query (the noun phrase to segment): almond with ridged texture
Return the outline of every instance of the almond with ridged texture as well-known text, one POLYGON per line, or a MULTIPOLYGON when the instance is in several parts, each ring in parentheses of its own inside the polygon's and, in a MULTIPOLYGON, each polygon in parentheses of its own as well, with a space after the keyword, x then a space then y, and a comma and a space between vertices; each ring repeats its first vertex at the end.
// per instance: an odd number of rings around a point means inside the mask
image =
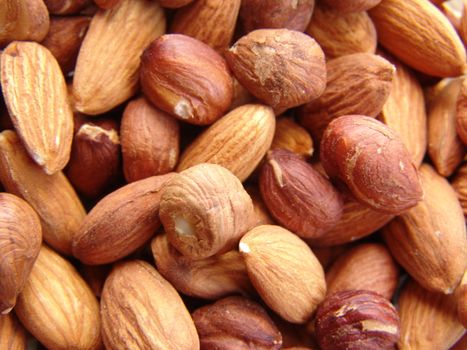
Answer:
POLYGON ((428 154, 438 172, 443 176, 448 177, 453 173, 463 160, 465 153, 465 146, 457 134, 456 126, 457 102, 462 84, 462 79, 456 79, 447 83, 435 97, 428 106, 428 154))
POLYGON ((43 0, 51 14, 60 15, 66 15, 73 14, 77 13, 85 7, 88 1, 89 0, 43 0))
POLYGON ((395 219, 383 229, 385 241, 393 256, 412 277, 426 289, 444 293, 452 293, 460 281, 467 266, 467 250, 466 227, 462 209, 460 205, 455 192, 446 179, 437 174, 430 165, 423 164, 420 169, 420 174, 425 198, 415 207, 395 219))
POLYGON ((171 25, 171 32, 187 35, 203 42, 222 54, 230 45, 234 32, 240 7, 241 0, 199 0, 177 11, 171 25))
POLYGON ((460 167, 452 181, 452 186, 455 190, 464 213, 464 217, 467 217, 467 164, 465 164, 460 167))
POLYGON ((243 182, 255 169, 270 147, 273 139, 276 121, 272 108, 259 104, 248 104, 236 108, 223 117, 207 129, 184 150, 176 171, 181 171, 200 163, 212 163, 220 165, 229 170, 243 182))
POLYGON ((343 201, 339 193, 327 179, 315 170, 312 166, 290 151, 279 149, 268 151, 265 162, 261 168, 259 180, 260 191, 265 204, 275 219, 289 230, 304 238, 312 238, 324 235, 326 231, 336 224, 342 216, 343 208, 343 201))
POLYGON ((15 311, 17 316, 28 331, 46 347, 50 349, 81 349, 85 350, 97 349, 101 347, 99 305, 90 288, 75 269, 72 264, 51 249, 44 245, 41 249, 28 281, 23 291, 19 296, 15 311))
POLYGON ((227 110, 232 100, 233 92, 233 85, 231 76, 224 58, 209 46, 198 40, 182 34, 167 34, 154 41, 145 50, 141 58, 140 80, 143 93, 148 100, 160 109, 187 123, 198 125, 209 125, 219 119, 227 110))
POLYGON ((165 175, 151 177, 124 186, 106 196, 96 204, 86 217, 80 229, 75 235, 73 241, 73 255, 85 264, 96 265, 114 262, 128 255, 147 242, 160 226, 160 221, 158 216, 161 197, 161 191, 174 174, 170 173, 165 175))
POLYGON ((1 83, 3 94, 11 119, 27 150, 36 163, 43 167, 48 174, 53 174, 64 168, 69 159, 73 134, 73 113, 68 101, 68 96, 64 76, 56 60, 48 49, 39 44, 31 42, 12 42, 3 52, 1 56, 1 83), (24 103, 25 99, 29 103, 24 103))
POLYGON ((265 303, 284 319, 292 323, 303 324, 309 320, 319 304, 323 301, 326 293, 326 286, 323 269, 319 262, 305 242, 289 231, 279 226, 265 225, 253 228, 240 240, 239 249, 245 260, 248 273, 253 285, 265 303))
POLYGON ((149 264, 140 260, 134 260, 121 263, 115 266, 105 283, 101 301, 102 333, 105 346, 109 349, 160 349, 199 350, 199 340, 194 323, 182 300, 174 288, 149 264))
POLYGON ((395 71, 395 67, 385 59, 377 55, 366 53, 359 53, 340 57, 329 61, 327 65, 327 84, 324 93, 317 99, 299 108, 299 121, 311 134, 315 141, 320 141, 324 130, 333 119, 346 115, 357 114, 376 117, 380 112, 389 96, 395 71))
POLYGON ((174 176, 165 186, 162 193, 159 215, 170 242, 181 254, 194 259, 201 259, 226 252, 234 248, 242 236, 250 228, 254 214, 252 201, 239 180, 229 171, 221 166, 214 164, 203 163, 192 167, 174 176))
POLYGON ((26 200, 40 217, 42 227, 43 239, 54 248, 64 254, 71 254, 71 241, 78 230, 86 214, 78 196, 65 176, 60 172, 53 175, 47 175, 28 155, 15 132, 7 130, 0 133, 0 181, 7 191, 26 200))
POLYGON ((401 323, 401 337, 398 343, 398 349, 402 350, 423 349, 432 349, 447 350, 459 340, 465 332, 464 328, 457 318, 456 311, 456 304, 453 296, 428 291, 420 286, 415 281, 411 280, 403 287, 398 300, 398 307, 401 323))
POLYGON ((447 18, 442 14, 438 8, 427 0, 400 1, 396 0, 385 0, 369 11, 371 17, 376 27, 380 44, 397 57, 411 67, 426 74, 439 77, 457 76, 462 74, 466 61, 465 49, 457 33, 447 18))
POLYGON ((343 14, 347 13, 365 11, 370 9, 379 4, 383 0, 320 0, 321 3, 326 6, 333 9, 333 10, 343 14))
POLYGON ((306 32, 314 38, 321 47, 328 58, 333 58, 361 52, 375 53, 377 42, 377 34, 374 25, 366 12, 358 12, 343 14, 331 9, 324 8, 318 5, 314 10, 312 18, 306 30, 306 32))
POLYGON ((240 13, 240 21, 245 31, 248 32, 258 29, 265 28, 284 28, 303 32, 310 21, 311 16, 315 7, 315 0, 243 0, 240 13))
POLYGON ((457 101, 456 108, 456 129, 458 137, 460 138, 464 145, 467 145, 467 79, 463 78, 462 81, 462 85, 460 89, 457 101))
POLYGON ((155 39, 164 33, 166 24, 164 12, 157 1, 137 0, 122 0, 117 6, 108 11, 100 10, 93 17, 79 53, 74 74, 73 87, 73 95, 76 109, 84 114, 95 115, 109 111, 135 94, 138 88, 138 74, 140 66, 140 57, 146 47, 155 39))
POLYGON ((305 103, 317 98, 323 93, 326 83, 326 69, 324 53, 314 39, 303 33, 286 29, 258 29, 240 38, 226 53, 226 59, 235 76, 243 86, 247 88, 252 94, 273 108, 279 113, 288 109, 305 103))
POLYGON ((22 291, 39 252, 42 241, 42 232, 39 218, 34 210, 24 200, 9 193, 0 193, 0 253, 3 258, 0 261, 0 278, 3 282, 0 286, 0 314, 8 314, 15 305, 18 294, 22 291))
POLYGON ((306 159, 312 156, 314 150, 313 141, 307 130, 295 122, 290 118, 285 117, 276 121, 276 128, 273 141, 270 149, 275 149, 280 148, 288 150, 300 156, 304 159, 306 159))
POLYGON ((399 136, 391 129, 384 124, 372 118, 354 115, 340 117, 331 122, 324 133, 321 143, 320 154, 320 160, 326 172, 330 177, 339 179, 345 183, 357 200, 371 208, 387 214, 400 214, 414 206, 422 199, 423 193, 417 171, 408 152, 399 136))
POLYGON ((162 234, 155 237, 151 244, 151 248, 158 271, 180 292, 186 295, 199 298, 216 300, 222 297, 232 294, 241 294, 245 295, 252 294, 253 290, 246 271, 246 267, 242 257, 238 251, 233 250, 223 254, 199 260, 194 260, 184 256, 177 251, 169 242, 166 234, 162 234))
POLYGON ((0 3, 0 27, 2 30, 0 33, 0 48, 16 40, 21 40, 42 41, 47 34, 50 22, 47 8, 42 0, 25 0, 21 1, 15 0, 5 0, 0 3))
POLYGON ((173 170, 178 162, 180 137, 180 128, 177 119, 159 110, 152 105, 143 97, 129 102, 124 112, 120 128, 123 159, 123 169, 126 180, 129 182, 140 180, 151 176, 164 174, 173 170))
POLYGON ((0 348, 8 350, 27 350, 27 342, 26 333, 22 325, 18 321, 13 313, 8 314, 0 316, 0 348))
POLYGON ((423 92, 419 82, 412 72, 403 64, 399 61, 384 55, 396 68, 391 90, 390 94, 383 107, 378 119, 398 133, 412 157, 414 164, 418 167, 422 162, 426 152, 427 144, 427 117, 423 92))
POLYGON ((326 278, 328 295, 345 290, 368 290, 379 294, 390 301, 398 284, 399 276, 398 266, 396 264, 390 253, 384 245, 376 243, 363 243, 349 250, 339 257, 326 273, 326 278))
POLYGON ((213 304, 207 305, 198 309, 193 312, 192 316, 200 338, 201 347, 206 350, 214 350, 218 349, 229 350, 245 349, 270 350, 276 350, 281 349, 282 342, 282 338, 281 334, 262 306, 251 300, 237 296, 232 296, 217 301, 213 304))
POLYGON ((159 0, 160 5, 166 8, 172 8, 170 9, 179 8, 184 6, 194 1, 195 0, 159 0))

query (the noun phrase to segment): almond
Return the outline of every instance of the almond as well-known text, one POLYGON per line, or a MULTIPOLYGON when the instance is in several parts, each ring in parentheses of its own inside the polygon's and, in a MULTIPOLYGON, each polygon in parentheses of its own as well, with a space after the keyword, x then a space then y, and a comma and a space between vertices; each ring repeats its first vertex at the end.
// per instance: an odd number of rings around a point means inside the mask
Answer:
POLYGON ((423 164, 420 169, 422 184, 425 195, 423 200, 415 207, 395 219, 383 230, 386 243, 395 259, 404 267, 407 272, 425 288, 435 291, 446 293, 452 293, 460 281, 467 266, 467 251, 466 228, 463 213, 454 191, 447 181, 436 173, 429 165, 423 164))
POLYGON ((262 198, 259 190, 257 186, 250 185, 245 188, 252 200, 254 209, 254 217, 252 227, 263 225, 271 225, 276 224, 274 220, 271 216, 262 198))
POLYGON ((63 15, 72 14, 79 12, 86 4, 88 0, 43 0, 51 14, 59 15, 63 15))
POLYGON ((456 129, 458 137, 460 138, 464 145, 467 145, 467 79, 462 79, 462 85, 458 97, 456 107, 456 129))
POLYGON ((23 350, 27 349, 27 342, 26 333, 22 325, 18 322, 13 312, 9 314, 0 316, 0 348, 10 350, 23 350))
POLYGON ((29 153, 36 163, 43 167, 48 174, 53 174, 64 168, 69 159, 73 134, 73 114, 67 98, 67 91, 63 75, 57 62, 49 50, 39 44, 31 42, 12 42, 3 52, 1 56, 1 82, 3 93, 8 110, 13 123, 29 153), (24 103, 25 99, 29 103, 24 103))
POLYGON ((109 111, 129 98, 135 93, 138 87, 138 72, 140 65, 140 57, 146 47, 155 39, 165 32, 165 19, 163 11, 157 1, 135 0, 122 0, 117 6, 108 11, 99 10, 92 19, 78 56, 73 81, 73 95, 76 109, 84 114, 95 115, 109 111))
POLYGON ((344 13, 364 11, 370 9, 375 6, 379 4, 382 0, 321 0, 322 3, 327 6, 340 13, 344 13))
POLYGON ((105 348, 120 349, 164 349, 199 350, 199 340, 194 323, 181 298, 172 286, 148 263, 138 260, 134 260, 117 264, 105 282, 101 303, 102 332, 105 348))
POLYGON ((459 169, 454 178, 452 182, 452 185, 457 195, 462 208, 464 213, 464 217, 466 217, 467 219, 467 164, 463 164, 459 169))
POLYGON ((270 149, 275 149, 280 148, 288 150, 297 154, 305 159, 311 157, 314 151, 313 142, 308 132, 302 127, 296 123, 290 118, 282 118, 276 121, 276 128, 273 141, 270 149))
POLYGON ((309 247, 298 237, 280 226, 264 225, 253 228, 242 238, 239 245, 240 251, 246 262, 247 270, 253 285, 265 303, 283 318, 289 322, 301 324, 309 320, 319 303, 324 299, 326 292, 326 286, 323 269, 309 247))
POLYGON ((464 329, 467 325, 467 270, 464 274, 460 284, 459 285, 456 290, 457 308, 457 313, 459 321, 461 322, 464 327, 464 329))

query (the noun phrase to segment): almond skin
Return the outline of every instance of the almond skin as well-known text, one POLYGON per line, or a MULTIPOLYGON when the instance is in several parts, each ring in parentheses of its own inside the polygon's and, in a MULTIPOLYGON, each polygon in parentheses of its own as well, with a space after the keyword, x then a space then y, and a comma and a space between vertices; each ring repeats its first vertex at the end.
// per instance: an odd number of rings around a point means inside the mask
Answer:
POLYGON ((245 260, 248 273, 253 285, 265 303, 283 318, 292 323, 302 324, 309 320, 320 302, 325 298, 326 290, 323 268, 310 249, 299 237, 279 226, 265 225, 253 228, 240 240, 239 249, 245 260), (284 284, 288 288, 283 288, 284 284))
POLYGON ((467 266, 467 252, 466 229, 463 213, 455 192, 446 180, 440 176, 428 165, 424 164, 420 169, 422 184, 425 195, 423 200, 415 207, 395 219, 383 230, 386 243, 395 259, 404 267, 406 271, 426 289, 444 293, 452 293, 460 281, 467 266))
POLYGON ((321 3, 338 12, 343 14, 347 13, 354 12, 366 11, 379 4, 383 0, 321 0, 321 3))
POLYGON ((466 217, 467 219, 467 164, 463 164, 459 169, 454 178, 452 182, 452 185, 457 195, 462 208, 464 213, 464 217, 466 217))
POLYGON ((279 112, 308 102, 318 97, 323 93, 326 82, 326 69, 323 51, 314 39, 302 33, 285 29, 259 29, 249 33, 238 40, 226 54, 227 61, 235 76, 243 86, 247 88, 252 94, 279 112))
POLYGON ((463 325, 465 329, 467 325, 467 270, 464 274, 460 284, 459 285, 456 290, 457 308, 457 312, 458 318, 462 325, 463 325))
POLYGON ((463 143, 467 146, 467 79, 462 79, 462 84, 457 101, 456 106, 456 126, 457 134, 463 143))
POLYGON ((33 42, 12 42, 3 52, 1 56, 1 83, 3 94, 11 119, 27 150, 36 163, 43 167, 48 174, 53 174, 64 168, 69 159, 73 134, 73 113, 68 101, 68 95, 64 78, 58 63, 48 49, 41 45, 33 42), (29 103, 24 103, 25 99, 29 103))
POLYGON ((319 237, 338 222, 342 215, 343 207, 343 201, 340 195, 328 180, 320 174, 310 165, 291 152, 281 149, 269 151, 261 169, 259 183, 261 194, 265 204, 276 220, 289 230, 304 238, 310 238, 319 237))
POLYGON ((23 350, 27 349, 27 342, 26 333, 22 325, 18 321, 13 313, 8 314, 0 316, 0 348, 10 350, 23 350))
POLYGON ((416 205, 418 201, 422 199, 423 193, 418 176, 417 170, 413 164, 410 155, 397 134, 381 122, 368 117, 354 115, 341 117, 330 123, 323 136, 320 151, 320 160, 328 175, 332 178, 337 178, 344 182, 358 200, 373 209, 389 214, 399 214, 416 205))
POLYGON ((111 349, 164 349, 199 350, 199 340, 195 326, 181 298, 172 286, 159 274, 155 268, 143 261, 134 260, 117 264, 105 282, 101 303, 102 331, 105 347, 111 349))
POLYGON ((96 265, 114 262, 131 253, 144 244, 156 231, 161 224, 158 216, 162 187, 174 176, 173 172, 165 175, 155 176, 126 185, 111 193, 99 201, 86 217, 80 229, 76 234, 73 241, 73 255, 85 264, 96 265))
POLYGON ((280 148, 288 150, 300 156, 304 159, 306 159, 312 156, 314 151, 313 141, 306 129, 299 125, 290 118, 282 118, 276 121, 276 128, 273 141, 270 149, 275 149, 280 148))
POLYGON ((231 77, 224 59, 212 48, 200 41, 182 34, 169 34, 163 36, 151 43, 144 52, 141 58, 140 78, 142 90, 147 99, 160 109, 188 123, 199 125, 208 125, 219 119, 228 108, 231 102, 233 94, 233 86, 231 77))
POLYGON ((465 49, 458 35, 446 17, 431 3, 427 0, 402 1, 396 0, 385 0, 369 11, 371 17, 376 27, 380 44, 408 65, 426 74, 440 77, 457 76, 462 74, 466 60, 465 49))

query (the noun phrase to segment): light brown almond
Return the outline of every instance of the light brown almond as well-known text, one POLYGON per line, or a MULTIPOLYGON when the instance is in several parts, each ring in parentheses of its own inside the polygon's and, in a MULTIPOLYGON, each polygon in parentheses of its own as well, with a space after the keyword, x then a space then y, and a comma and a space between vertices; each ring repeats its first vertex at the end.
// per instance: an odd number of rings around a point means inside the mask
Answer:
POLYGON ((464 217, 467 218, 467 164, 463 164, 459 169, 454 178, 452 182, 452 185, 457 194, 460 203, 464 213, 464 217))
POLYGON ((291 118, 285 117, 276 121, 276 128, 273 141, 270 149, 275 149, 280 148, 288 150, 297 154, 306 159, 312 156, 314 150, 313 141, 308 132, 302 127, 293 121, 291 118))
POLYGON ((462 85, 458 97, 456 107, 456 129, 458 137, 460 138, 464 145, 467 145, 467 78, 462 79, 462 85))
POLYGON ((0 315, 0 348, 8 350, 27 350, 27 342, 26 333, 22 325, 18 321, 13 313, 6 315, 0 315))
POLYGON ((461 283, 460 283, 456 290, 456 295, 455 295, 457 302, 457 312, 458 318, 461 323, 464 327, 465 328, 467 328, 467 270, 465 271, 461 283))
POLYGON ((367 10, 379 4, 383 0, 321 0, 322 3, 332 9, 341 13, 358 12, 367 10))

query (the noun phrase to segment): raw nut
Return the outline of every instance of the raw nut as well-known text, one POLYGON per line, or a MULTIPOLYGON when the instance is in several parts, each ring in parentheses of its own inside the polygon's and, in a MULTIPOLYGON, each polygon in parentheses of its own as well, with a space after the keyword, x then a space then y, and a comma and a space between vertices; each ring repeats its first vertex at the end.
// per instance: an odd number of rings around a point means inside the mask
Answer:
POLYGON ((78 230, 86 214, 78 196, 64 175, 60 172, 53 175, 48 175, 29 157, 15 132, 7 130, 0 133, 0 181, 7 191, 26 200, 37 213, 41 220, 43 240, 60 252, 66 254, 71 254, 71 241, 78 230))
POLYGON ((415 280, 427 289, 448 294, 452 293, 461 280, 463 274, 467 267, 467 250, 466 227, 462 209, 459 203, 455 192, 446 179, 440 176, 428 164, 423 164, 420 169, 420 174, 425 197, 417 206, 396 218, 383 230, 385 241, 393 256, 415 280))
POLYGON ((106 10, 111 9, 118 5, 118 3, 122 0, 94 0, 95 3, 101 8, 106 10))
POLYGON ((435 97, 428 107, 428 153, 437 171, 443 176, 447 177, 451 175, 461 163, 466 153, 465 146, 457 134, 456 126, 457 102, 463 79, 455 79, 447 84, 435 97))
POLYGON ((416 166, 420 166, 426 153, 427 143, 427 118, 423 91, 417 79, 414 75, 407 67, 397 60, 385 54, 384 57, 390 61, 396 68, 391 91, 383 107, 378 119, 387 125, 399 134, 412 157, 413 161, 416 166))
POLYGON ((203 42, 222 54, 230 45, 234 33, 240 6, 241 0, 199 0, 177 11, 173 19, 171 26, 171 33, 177 33, 187 35, 203 42))
POLYGON ((319 44, 328 58, 333 58, 361 52, 375 53, 377 42, 377 34, 373 23, 366 12, 358 12, 343 14, 331 9, 327 9, 317 5, 314 11, 311 21, 305 31, 316 40, 319 44))
POLYGON ((322 350, 372 349, 391 349, 399 339, 399 330, 400 324, 397 312, 393 305, 386 299, 375 292, 362 290, 346 290, 334 294, 328 297, 319 308, 316 315, 315 327, 317 339, 322 350))
POLYGON ((295 153, 305 159, 306 159, 312 156, 314 151, 312 138, 306 130, 295 122, 290 118, 285 117, 277 120, 275 133, 271 148, 272 149, 280 148, 288 150, 295 153))
POLYGON ((391 299, 398 284, 399 278, 398 266, 385 246, 377 243, 363 243, 347 251, 341 255, 326 273, 326 278, 328 295, 345 290, 367 290, 375 292, 389 300, 391 299))
POLYGON ((233 86, 231 77, 225 60, 213 49, 199 40, 180 34, 167 34, 154 41, 145 50, 141 58, 140 79, 142 90, 148 100, 160 109, 188 123, 199 125, 206 125, 211 124, 221 117, 231 104, 233 93, 233 86))
POLYGON ((47 7, 50 13, 56 15, 65 15, 74 14, 78 12, 86 6, 88 0, 43 0, 47 7))
POLYGON ((120 151, 120 140, 116 129, 116 125, 106 128, 92 123, 85 123, 79 127, 78 131, 74 135, 70 160, 65 171, 67 176, 77 191, 86 197, 91 198, 95 198, 104 193, 109 187, 115 183, 120 173, 121 158, 120 151))
POLYGON ((109 349, 162 349, 199 350, 199 340, 194 323, 181 298, 172 286, 149 264, 140 260, 134 260, 121 263, 115 266, 105 283, 101 301, 102 333, 105 346, 109 349))
POLYGON ((253 288, 248 277, 245 264, 239 252, 235 250, 230 251, 224 254, 215 256, 200 260, 193 260, 180 254, 169 242, 166 234, 160 234, 154 238, 151 244, 151 249, 158 271, 180 292, 186 295, 198 298, 215 300, 228 295, 234 294, 253 295, 253 288))
POLYGON ((260 29, 249 33, 238 40, 226 54, 227 61, 235 76, 243 86, 247 88, 252 94, 279 112, 292 108, 310 101, 318 97, 323 93, 326 83, 326 66, 323 52, 314 39, 302 33, 285 29, 260 29))
POLYGON ((270 147, 273 139, 275 128, 275 117, 271 108, 260 104, 249 104, 234 109, 215 123, 194 140, 183 152, 177 168, 178 173, 199 163, 212 163, 220 165, 229 170, 243 182, 250 176, 270 147))
POLYGON ((194 1, 192 0, 159 0, 160 5, 167 8, 177 8, 182 7, 189 4, 190 3, 194 1))
POLYGON ((176 119, 152 106, 143 96, 128 103, 123 114, 121 125, 121 139, 123 159, 123 168, 125 179, 129 182, 140 180, 151 176, 164 174, 173 170, 177 164, 179 155, 180 131, 179 123, 176 119))
POLYGON ((467 217, 467 164, 463 164, 459 169, 452 182, 452 185, 457 194, 460 203, 463 210, 464 216, 466 219, 467 217))
POLYGON ((265 303, 283 318, 292 323, 302 324, 308 321, 318 306, 324 299, 326 292, 326 286, 323 269, 307 244, 294 234, 279 226, 263 225, 252 229, 240 240, 239 249, 245 260, 248 274, 253 285, 265 303))
POLYGON ((375 119, 363 116, 350 115, 337 118, 329 124, 323 136, 320 151, 320 160, 328 175, 332 178, 338 178, 346 184, 357 200, 373 209, 389 214, 400 214, 414 206, 422 199, 423 193, 416 168, 412 162, 411 157, 398 135, 388 127, 375 119))
POLYGON ((440 77, 457 76, 463 73, 466 57, 465 49, 458 35, 447 18, 432 4, 427 0, 402 1, 398 0, 385 0, 369 11, 371 17, 376 27, 380 44, 397 57, 410 66, 426 74, 440 77))
POLYGON ((96 297, 100 299, 102 295, 102 292, 105 281, 111 271, 111 265, 81 265, 81 266, 79 271, 83 278, 89 286, 93 292, 96 297))
POLYGON ((343 14, 352 12, 356 12, 365 11, 370 9, 379 4, 382 0, 320 0, 324 5, 329 7, 336 11, 343 14))
POLYGON ((140 68, 140 57, 146 47, 155 39, 164 33, 166 24, 164 12, 157 1, 137 0, 122 0, 117 6, 108 11, 100 10, 93 17, 79 53, 74 74, 73 87, 73 96, 76 109, 84 114, 95 115, 109 111, 131 97, 138 90, 138 72, 140 68))
POLYGON ((0 253, 2 257, 0 261, 0 279, 2 283, 0 286, 0 314, 4 315, 10 312, 15 305, 18 294, 22 291, 39 252, 42 241, 42 232, 39 218, 34 210, 23 200, 15 196, 8 193, 0 193, 0 253))
POLYGON ((0 348, 8 350, 23 350, 27 349, 27 342, 26 333, 22 325, 18 322, 13 312, 9 314, 0 316, 0 348))
POLYGON ((303 32, 310 21, 311 16, 315 7, 315 0, 243 0, 240 12, 240 21, 246 33, 257 29, 266 28, 283 28, 303 32))
POLYGON ((0 27, 2 30, 0 33, 0 47, 3 47, 16 40, 42 41, 46 35, 49 29, 49 14, 47 8, 42 0, 5 0, 0 3, 0 27))
POLYGON ((194 259, 201 259, 224 253, 234 248, 240 239, 251 226, 254 213, 252 201, 239 180, 228 170, 218 165, 204 163, 192 167, 177 174, 165 185, 162 194, 159 215, 170 242, 182 255, 194 259))
POLYGON ((464 144, 467 145, 467 78, 462 79, 462 85, 458 97, 456 107, 456 128, 457 134, 464 144))
POLYGON ((402 350, 421 349, 434 349, 447 350, 461 338, 465 331, 464 327, 460 323, 457 318, 456 311, 456 304, 453 296, 428 291, 413 281, 411 281, 403 287, 398 300, 398 307, 401 323, 400 331, 401 335, 398 345, 398 349, 402 350))
POLYGON ((467 329, 467 270, 464 274, 462 279, 459 285, 456 290, 457 308, 457 313, 459 321, 461 322, 465 329, 466 327, 467 329))
POLYGON ((51 17, 50 28, 47 35, 41 43, 44 46, 50 50, 50 51, 57 60, 65 75, 74 69, 79 50, 90 22, 90 18, 85 16, 76 16, 74 17, 51 17))
POLYGON ((293 153, 282 149, 277 149, 268 152, 266 159, 260 170, 259 185, 262 197, 268 209, 276 220, 289 230, 304 238, 314 238, 324 235, 326 231, 336 224, 342 216, 343 208, 343 201, 339 193, 328 180, 319 173, 309 164, 293 153))
POLYGON ((367 53, 358 53, 337 58, 327 62, 327 84, 324 93, 317 99, 303 106, 299 110, 300 123, 310 132, 314 140, 319 142, 325 129, 330 122, 340 116, 355 114, 377 117, 390 94, 395 68, 390 62, 379 56, 367 53))
POLYGON ((12 121, 28 152, 35 162, 44 168, 47 174, 53 174, 64 168, 69 159, 73 134, 73 113, 68 101, 68 96, 64 77, 56 60, 47 48, 34 42, 22 42, 14 41, 3 52, 1 56, 1 84, 4 98, 12 121), (28 103, 24 103, 27 99, 28 103))
POLYGON ((170 173, 165 175, 155 176, 126 185, 111 193, 99 201, 87 215, 80 229, 75 235, 73 241, 73 255, 85 264, 96 265, 114 262, 128 255, 147 242, 160 226, 160 221, 158 215, 161 199, 162 190, 175 174, 170 173))
POLYGON ((253 219, 252 227, 263 225, 271 225, 276 224, 274 220, 271 216, 262 198, 259 190, 257 186, 250 185, 245 187, 245 189, 251 197, 253 203, 254 211, 254 215, 255 219, 253 219))
POLYGON ((217 301, 213 304, 208 305, 195 310, 192 316, 200 338, 200 344, 203 349, 208 350, 214 350, 218 349, 229 350, 245 349, 272 350, 280 349, 282 344, 282 338, 279 331, 262 306, 251 300, 237 296, 232 296, 217 301))
POLYGON ((24 290, 19 296, 15 310, 17 316, 28 331, 48 349, 99 349, 101 345, 99 304, 89 287, 75 269, 72 264, 44 245, 41 249, 24 290))

